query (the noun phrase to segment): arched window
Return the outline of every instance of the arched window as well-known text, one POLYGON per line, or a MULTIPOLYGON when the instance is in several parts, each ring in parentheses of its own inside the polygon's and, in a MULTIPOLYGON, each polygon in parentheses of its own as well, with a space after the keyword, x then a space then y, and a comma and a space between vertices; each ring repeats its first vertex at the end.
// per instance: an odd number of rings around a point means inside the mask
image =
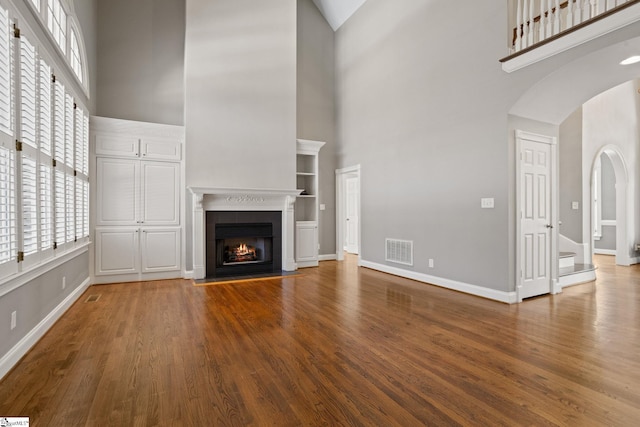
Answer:
POLYGON ((63 52, 66 52, 67 30, 67 15, 61 4, 60 0, 48 0, 47 15, 47 26, 54 39, 63 52))
POLYGON ((77 76, 81 83, 83 83, 83 67, 80 49, 76 32, 73 28, 70 32, 70 63, 71 67, 75 74, 77 76))

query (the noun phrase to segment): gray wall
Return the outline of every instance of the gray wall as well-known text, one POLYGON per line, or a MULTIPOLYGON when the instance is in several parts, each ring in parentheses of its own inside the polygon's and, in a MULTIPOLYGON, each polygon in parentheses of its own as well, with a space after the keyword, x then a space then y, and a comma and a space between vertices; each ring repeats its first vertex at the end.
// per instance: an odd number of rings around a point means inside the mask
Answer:
POLYGON ((88 107, 91 114, 95 114, 96 110, 97 88, 97 76, 98 60, 97 45, 98 5, 98 0, 74 0, 74 9, 80 25, 83 36, 87 58, 87 65, 89 73, 89 103, 88 107))
POLYGON ((97 78, 97 105, 96 114, 100 116, 149 122, 177 125, 184 125, 184 45, 185 23, 185 0, 98 0, 97 64, 99 71, 97 78))
POLYGON ((559 148, 559 191, 560 207, 559 212, 561 224, 559 233, 578 243, 583 243, 582 228, 583 215, 582 178, 582 108, 579 108, 560 125, 559 148), (580 207, 576 210, 572 209, 572 202, 578 202, 580 207))
MULTIPOLYGON (((608 35, 513 73, 502 72, 498 59, 507 54, 505 33, 506 11, 504 0, 451 2, 423 0, 405 0, 401 7, 386 0, 369 0, 336 32, 336 48, 339 166, 362 164, 362 256, 365 261, 384 264, 384 238, 391 237, 414 240, 415 271, 500 291, 513 291, 515 287, 514 257, 515 249, 515 163, 509 114, 515 112, 514 106, 536 83, 542 86, 531 97, 548 91, 542 80, 597 49, 634 36, 632 28, 608 35), (495 209, 480 209, 480 198, 495 198, 495 209), (434 259, 435 268, 428 268, 428 258, 434 259)), ((602 74, 586 75, 582 82, 593 82, 572 99, 583 97, 568 112, 565 104, 546 103, 543 108, 553 107, 553 124, 559 124, 586 99, 584 95, 603 84, 602 74)), ((563 85, 549 97, 563 99, 571 93, 573 75, 561 73, 563 85)), ((536 103, 531 109, 521 106, 517 111, 524 117, 543 117, 536 103)))
POLYGON ((303 139, 318 140, 326 142, 319 155, 319 204, 326 204, 326 210, 320 211, 319 226, 320 254, 336 254, 335 205, 335 170, 337 166, 335 128, 335 73, 334 32, 311 0, 298 0, 297 47, 297 137, 303 139))
POLYGON ((295 189, 296 112, 296 0, 218 0, 214 2, 203 0, 186 0, 186 58, 185 62, 186 84, 186 177, 188 186, 244 188, 268 188, 295 189))
POLYGON ((58 267, 46 273, 39 276, 16 289, 0 297, 0 313, 4 313, 0 318, 0 357, 4 356, 8 351, 18 343, 41 322, 66 298, 84 282, 89 279, 89 263, 88 250, 58 267), (16 329, 10 330, 10 314, 16 310, 16 329), (64 291, 62 287, 63 276, 66 284, 64 291))

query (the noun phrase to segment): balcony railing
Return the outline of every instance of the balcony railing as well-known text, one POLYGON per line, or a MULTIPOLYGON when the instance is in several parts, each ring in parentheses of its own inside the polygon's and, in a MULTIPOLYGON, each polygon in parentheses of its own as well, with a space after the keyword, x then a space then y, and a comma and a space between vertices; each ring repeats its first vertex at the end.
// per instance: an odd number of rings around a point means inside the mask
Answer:
POLYGON ((596 36, 638 20, 640 16, 633 6, 637 5, 640 11, 640 0, 569 0, 562 2, 558 0, 510 0, 512 9, 510 22, 512 36, 510 42, 509 55, 501 60, 505 69, 505 63, 561 38, 616 15, 617 19, 611 20, 611 23, 600 24, 596 34, 574 37, 570 42, 565 42, 563 47, 553 53, 553 49, 546 49, 551 54, 545 53, 544 58, 586 41, 596 36), (515 20, 513 15, 515 11, 515 20))

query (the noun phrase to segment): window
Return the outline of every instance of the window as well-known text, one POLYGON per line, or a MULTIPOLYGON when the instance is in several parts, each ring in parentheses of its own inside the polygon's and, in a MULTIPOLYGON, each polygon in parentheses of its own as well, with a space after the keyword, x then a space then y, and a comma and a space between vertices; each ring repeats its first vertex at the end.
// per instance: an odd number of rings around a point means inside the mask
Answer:
POLYGON ((67 16, 59 0, 48 0, 47 26, 54 39, 63 52, 66 52, 66 38, 67 16))
POLYGON ((40 12, 40 0, 31 0, 31 2, 37 11, 40 12))
POLYGON ((83 69, 80 50, 76 33, 73 29, 70 33, 70 63, 71 67, 75 74, 77 76, 81 83, 83 83, 83 77, 82 73, 83 69))
MULTIPOLYGON (((4 1, 0 6, 0 280, 74 247, 78 241, 82 244, 88 240, 89 229, 88 132, 88 114, 74 95, 72 86, 66 86, 60 78, 56 78, 48 55, 60 56, 60 52, 45 52, 38 38, 16 24, 23 21, 17 12, 3 7, 4 1)), ((50 21, 49 28, 59 45, 66 31, 67 18, 59 0, 47 0, 50 21)), ((72 39, 78 66, 74 71, 82 68, 78 39, 75 33, 72 39)))
POLYGON ((11 136, 12 132, 12 64, 12 46, 11 25, 8 11, 0 7, 0 129, 11 136))

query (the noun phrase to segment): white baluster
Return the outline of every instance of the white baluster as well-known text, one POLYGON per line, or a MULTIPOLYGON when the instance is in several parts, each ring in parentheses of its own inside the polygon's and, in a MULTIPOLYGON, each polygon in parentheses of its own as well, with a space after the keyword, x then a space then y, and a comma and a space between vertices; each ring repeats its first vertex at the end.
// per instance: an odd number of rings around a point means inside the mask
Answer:
POLYGON ((545 32, 547 37, 549 37, 553 35, 553 27, 552 4, 552 0, 548 0, 547 3, 547 9, 546 14, 547 12, 546 21, 546 28, 545 32))
POLYGON ((598 15, 605 12, 606 10, 606 6, 607 0, 596 0, 596 14, 598 15))
POLYGON ((574 26, 580 24, 582 21, 582 4, 583 0, 575 0, 574 11, 574 15, 573 24, 574 26))
POLYGON ((521 29, 522 23, 522 0, 517 0, 516 23, 516 27, 515 50, 516 52, 522 50, 522 27, 521 29))
POLYGON ((545 35, 546 24, 547 20, 545 16, 545 6, 546 0, 540 0, 540 10, 539 31, 539 40, 537 41, 542 41, 546 38, 545 35))
POLYGON ((554 35, 559 33, 561 29, 560 14, 560 0, 555 0, 555 9, 553 21, 553 33, 554 35))
POLYGON ((525 8, 528 1, 528 6, 527 19, 528 23, 527 34, 527 47, 534 45, 534 21, 533 23, 534 17, 534 0, 525 0, 525 8))
POLYGON ((568 0, 567 5, 566 30, 572 27, 573 26, 574 8, 573 0, 568 0))
POLYGON ((596 0, 590 0, 590 18, 591 18, 595 17, 598 13, 598 1, 596 0))

